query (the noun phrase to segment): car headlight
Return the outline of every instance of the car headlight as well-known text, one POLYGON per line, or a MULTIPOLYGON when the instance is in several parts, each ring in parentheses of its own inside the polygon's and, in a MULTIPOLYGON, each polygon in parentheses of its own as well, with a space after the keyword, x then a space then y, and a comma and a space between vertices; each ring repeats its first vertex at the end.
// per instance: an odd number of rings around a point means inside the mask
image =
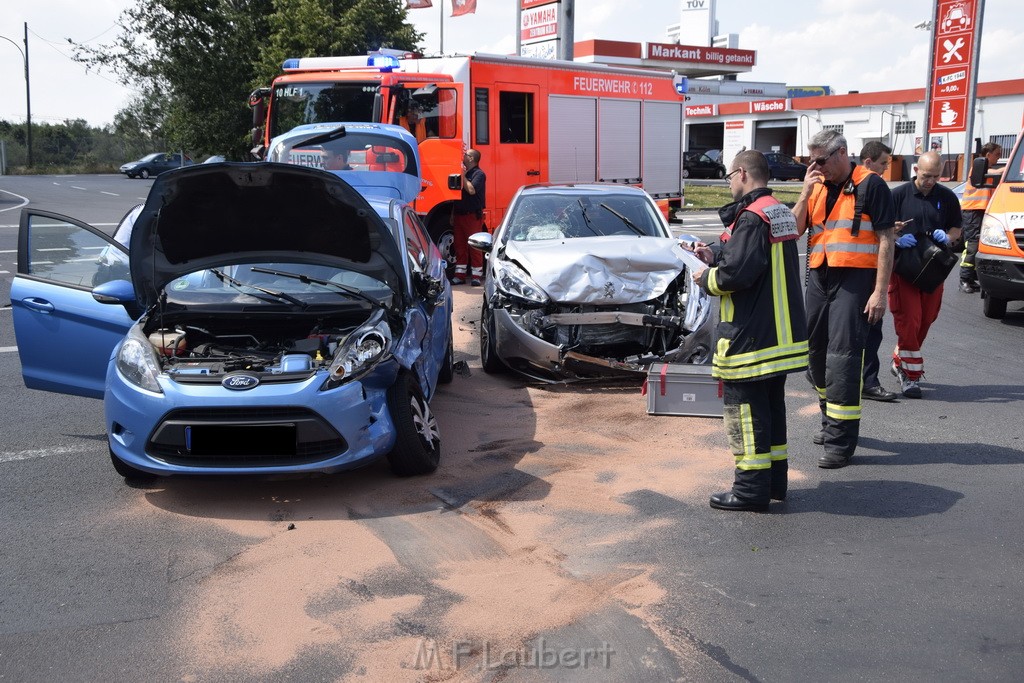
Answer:
POLYGON ((143 334, 138 326, 133 326, 119 349, 116 360, 116 367, 125 379, 134 385, 146 390, 157 393, 163 393, 157 379, 161 371, 160 364, 154 348, 147 338, 143 334))
POLYGON ((995 216, 986 213, 983 218, 980 233, 980 242, 988 246, 1005 249, 1010 249, 1010 243, 1004 226, 1001 220, 995 216))
POLYGON ((521 268, 513 262, 499 259, 495 259, 494 269, 496 287, 501 291, 506 294, 539 304, 544 304, 550 299, 540 286, 521 268))
POLYGON ((329 378, 323 389, 334 388, 343 382, 351 380, 364 374, 389 354, 392 343, 392 332, 386 321, 378 318, 352 332, 339 346, 329 369, 329 378))

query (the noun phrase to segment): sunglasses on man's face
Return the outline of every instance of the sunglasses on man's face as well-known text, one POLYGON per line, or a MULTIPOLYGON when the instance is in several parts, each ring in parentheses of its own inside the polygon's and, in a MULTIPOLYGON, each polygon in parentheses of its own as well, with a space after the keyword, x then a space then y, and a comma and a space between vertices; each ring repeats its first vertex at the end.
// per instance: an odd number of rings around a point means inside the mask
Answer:
POLYGON ((821 166, 825 164, 838 150, 840 148, 837 148, 825 156, 821 157, 811 157, 810 160, 811 164, 821 166))

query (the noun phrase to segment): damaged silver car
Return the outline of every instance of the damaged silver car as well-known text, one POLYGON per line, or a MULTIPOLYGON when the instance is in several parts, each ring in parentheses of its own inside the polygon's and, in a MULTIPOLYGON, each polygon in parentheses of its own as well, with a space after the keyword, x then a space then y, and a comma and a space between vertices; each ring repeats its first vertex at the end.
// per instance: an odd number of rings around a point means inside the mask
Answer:
POLYGON ((488 374, 510 369, 537 380, 552 382, 631 377, 641 380, 653 363, 706 363, 711 355, 710 298, 692 283, 691 271, 705 267, 689 252, 681 248, 649 194, 640 189, 619 185, 542 185, 527 186, 519 190, 495 234, 477 233, 469 239, 471 246, 487 253, 486 278, 480 324, 481 365, 488 374))

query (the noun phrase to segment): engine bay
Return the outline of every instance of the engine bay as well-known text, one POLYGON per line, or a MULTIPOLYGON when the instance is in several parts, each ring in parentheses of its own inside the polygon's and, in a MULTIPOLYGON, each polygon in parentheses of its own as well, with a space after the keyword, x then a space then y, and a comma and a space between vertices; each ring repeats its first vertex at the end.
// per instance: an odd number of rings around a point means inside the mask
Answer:
POLYGON ((160 361, 162 371, 179 382, 218 382, 227 374, 241 371, 268 376, 282 375, 294 379, 299 379, 331 364, 335 352, 351 333, 366 321, 365 315, 353 320, 353 316, 320 316, 258 317, 206 316, 198 319, 178 320, 174 325, 144 325, 144 330, 160 361))

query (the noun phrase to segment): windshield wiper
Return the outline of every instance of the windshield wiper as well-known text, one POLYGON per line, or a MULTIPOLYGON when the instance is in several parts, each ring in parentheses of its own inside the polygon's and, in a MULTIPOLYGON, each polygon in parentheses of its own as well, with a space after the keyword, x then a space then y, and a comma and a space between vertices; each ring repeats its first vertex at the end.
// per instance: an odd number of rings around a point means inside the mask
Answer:
POLYGON ((591 222, 587 215, 586 207, 581 199, 577 199, 577 202, 581 208, 581 213, 585 223, 588 229, 595 235, 600 235, 594 227, 593 227, 591 222))
POLYGON ((338 128, 309 137, 291 145, 293 149, 297 147, 303 147, 309 145, 318 145, 336 140, 346 136, 346 130, 344 125, 338 128))
POLYGON ((647 233, 640 228, 627 217, 604 203, 599 204, 599 206, 608 211, 618 218, 639 236, 647 236, 647 233))
POLYGON ((308 276, 303 274, 264 268, 254 266, 249 269, 253 272, 268 274, 283 277, 295 279, 305 284, 312 283, 331 288, 355 298, 357 298, 367 302, 374 306, 387 310, 387 306, 376 299, 365 294, 361 291, 355 288, 336 282, 308 276))
MULTIPOLYGON (((299 307, 304 310, 309 307, 307 303, 289 294, 261 287, 253 284, 240 281, 217 269, 210 269, 211 272, 223 282, 225 281, 239 289, 246 287, 254 289, 267 295, 287 302, 299 307)), ((266 301, 263 297, 256 297, 266 301)))

